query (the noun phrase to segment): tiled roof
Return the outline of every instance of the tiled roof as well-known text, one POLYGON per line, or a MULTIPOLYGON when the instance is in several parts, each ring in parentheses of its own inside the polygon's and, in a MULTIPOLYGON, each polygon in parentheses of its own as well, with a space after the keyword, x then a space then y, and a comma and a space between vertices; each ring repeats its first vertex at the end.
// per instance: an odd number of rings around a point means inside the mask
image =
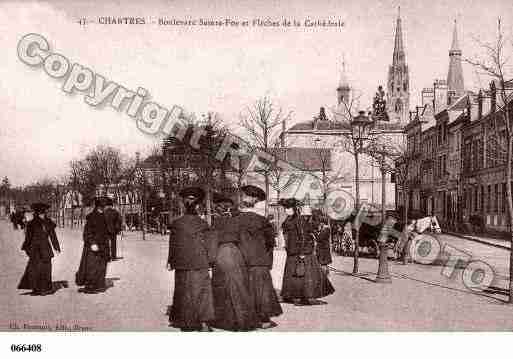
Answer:
MULTIPOLYGON (((350 131, 350 126, 348 121, 333 121, 329 120, 323 121, 315 121, 311 120, 313 121, 308 121, 297 123, 287 130, 288 133, 300 132, 317 131, 350 131)), ((385 121, 378 121, 375 129, 383 131, 388 131, 393 132, 402 131, 405 125, 399 122, 385 121)))
MULTIPOLYGON (((324 170, 327 171, 331 170, 331 152, 329 149, 317 148, 289 147, 291 148, 277 148, 269 149, 268 151, 271 155, 275 155, 279 159, 290 164, 291 165, 302 170, 315 172, 324 170)), ((247 168, 251 161, 252 157, 251 155, 247 155, 241 157, 241 165, 243 168, 247 168)))

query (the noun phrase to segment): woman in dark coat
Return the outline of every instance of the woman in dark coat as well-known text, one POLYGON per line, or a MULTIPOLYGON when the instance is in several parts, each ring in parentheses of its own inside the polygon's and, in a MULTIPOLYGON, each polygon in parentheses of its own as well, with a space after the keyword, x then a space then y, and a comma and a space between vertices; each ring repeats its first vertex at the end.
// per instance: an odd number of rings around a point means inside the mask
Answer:
POLYGON ((180 192, 185 208, 185 214, 172 222, 170 226, 170 233, 168 263, 168 270, 175 270, 174 283, 173 302, 169 316, 170 326, 179 328, 183 331, 210 331, 208 324, 214 320, 214 310, 211 281, 209 270, 212 264, 212 256, 208 254, 210 246, 206 237, 209 225, 197 215, 197 207, 204 197, 204 193, 200 188, 189 187, 180 192))
POLYGON ((89 294, 95 294, 106 290, 106 282, 105 280, 107 265, 110 256, 109 249, 109 236, 106 218, 103 211, 108 199, 100 197, 95 199, 95 207, 92 212, 87 215, 83 233, 83 239, 84 243, 82 255, 78 271, 76 275, 76 283, 79 287, 85 285, 83 292, 89 294))
POLYGON ((239 248, 240 242, 236 220, 232 216, 230 211, 233 207, 233 201, 214 192, 213 200, 218 210, 218 214, 214 219, 212 234, 216 238, 218 245, 215 264, 213 271, 212 281, 215 315, 214 327, 234 331, 248 331, 256 328, 258 324, 254 304, 249 292, 249 281, 247 268, 239 248))
POLYGON ((56 224, 50 219, 46 217, 46 212, 49 206, 43 203, 36 203, 31 206, 34 212, 34 217, 27 225, 25 240, 21 248, 27 253, 29 260, 24 274, 18 286, 18 289, 29 289, 33 290, 33 295, 47 295, 53 293, 52 282, 52 265, 51 261, 54 256, 53 250, 60 254, 60 246, 55 231, 56 224))
POLYGON ((259 326, 263 329, 268 329, 278 325, 271 318, 281 315, 283 312, 273 285, 271 274, 271 270, 273 265, 273 252, 275 245, 275 240, 276 234, 271 224, 263 214, 263 207, 260 211, 256 204, 261 203, 266 199, 266 195, 264 191, 256 186, 246 185, 241 188, 242 196, 239 214, 236 218, 240 240, 240 249, 248 268, 249 286, 249 292, 253 299, 256 313, 259 321, 259 326))
POLYGON ((331 294, 335 291, 328 278, 326 266, 331 260, 331 255, 321 252, 329 250, 329 245, 321 242, 330 239, 324 235, 319 236, 317 224, 310 218, 301 215, 301 202, 292 198, 280 201, 280 204, 287 209, 288 215, 282 226, 287 245, 286 250, 287 256, 284 273, 281 295, 284 301, 292 302, 296 305, 309 305, 317 303, 315 299, 324 297, 331 294), (316 244, 318 249, 316 254, 316 244))

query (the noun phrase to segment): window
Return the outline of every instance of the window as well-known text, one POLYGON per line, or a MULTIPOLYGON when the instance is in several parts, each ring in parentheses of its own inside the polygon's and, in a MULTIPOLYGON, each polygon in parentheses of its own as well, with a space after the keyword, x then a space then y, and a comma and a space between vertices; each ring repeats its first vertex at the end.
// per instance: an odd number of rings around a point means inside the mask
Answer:
POLYGON ((506 213, 507 212, 506 208, 507 196, 507 188, 506 183, 503 183, 502 186, 502 194, 503 192, 502 199, 502 213, 506 213))
POLYGON ((474 194, 475 192, 474 199, 475 197, 474 207, 474 211, 477 212, 478 210, 478 204, 479 200, 478 193, 478 188, 476 185, 474 188, 474 194))
POLYGON ((492 196, 492 186, 490 185, 488 185, 487 198, 486 213, 489 213, 491 209, 491 205, 490 207, 492 196))
POLYGON ((498 213, 499 211, 499 184, 495 184, 495 196, 494 212, 498 213))
POLYGON ((485 207, 485 188, 482 184, 480 194, 481 195, 480 206, 480 210, 483 211, 484 211, 485 207))

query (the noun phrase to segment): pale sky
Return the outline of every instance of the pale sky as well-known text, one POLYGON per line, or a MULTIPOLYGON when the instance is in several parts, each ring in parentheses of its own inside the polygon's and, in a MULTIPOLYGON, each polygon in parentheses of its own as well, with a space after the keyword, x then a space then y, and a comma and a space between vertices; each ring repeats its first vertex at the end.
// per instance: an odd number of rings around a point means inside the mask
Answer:
MULTIPOLYGON (((513 4, 512 0, 480 1, 364 1, 359 0, 317 1, 208 1, 122 1, 104 1, 100 2, 60 0, 40 2, 0 2, 0 116, 2 123, 0 131, 0 176, 8 176, 14 185, 23 185, 44 177, 53 177, 66 173, 70 159, 80 157, 97 144, 111 144, 129 155, 138 150, 146 153, 156 143, 155 139, 142 134, 128 116, 109 107, 97 109, 85 104, 83 92, 68 96, 61 89, 63 81, 50 78, 42 68, 31 68, 18 59, 16 52, 18 41, 27 33, 39 33, 47 39, 52 50, 131 90, 143 87, 148 90, 152 100, 168 108, 178 105, 197 113, 218 112, 227 123, 236 124, 240 111, 266 93, 287 111, 293 111, 292 122, 310 120, 321 106, 334 106, 343 53, 350 83, 363 93, 362 102, 370 102, 378 85, 385 85, 388 68, 392 60, 393 40, 397 9, 400 4, 407 63, 410 69, 411 107, 418 105, 420 89, 431 86, 435 78, 446 79, 454 18, 458 20, 459 41, 464 56, 471 56, 481 51, 471 37, 493 40, 497 16, 502 16, 505 31, 511 38, 513 21, 513 4), (91 24, 84 27, 76 23, 82 16, 97 22, 99 16, 144 16, 147 20, 161 17, 182 19, 191 18, 250 20, 256 18, 280 21, 285 18, 303 21, 307 18, 341 20, 346 26, 339 28, 188 27, 147 25, 111 25, 91 24)), ((471 90, 487 81, 478 77, 471 67, 464 65, 465 87, 471 90)))

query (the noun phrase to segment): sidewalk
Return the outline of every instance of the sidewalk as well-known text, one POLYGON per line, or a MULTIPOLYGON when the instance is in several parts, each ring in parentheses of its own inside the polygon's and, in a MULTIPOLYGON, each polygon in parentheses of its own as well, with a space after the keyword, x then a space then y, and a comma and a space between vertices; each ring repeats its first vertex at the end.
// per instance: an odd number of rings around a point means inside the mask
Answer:
POLYGON ((450 235, 473 241, 484 244, 492 246, 506 250, 510 250, 511 246, 511 244, 509 241, 500 239, 486 237, 471 235, 462 234, 454 232, 442 232, 442 234, 450 235))

